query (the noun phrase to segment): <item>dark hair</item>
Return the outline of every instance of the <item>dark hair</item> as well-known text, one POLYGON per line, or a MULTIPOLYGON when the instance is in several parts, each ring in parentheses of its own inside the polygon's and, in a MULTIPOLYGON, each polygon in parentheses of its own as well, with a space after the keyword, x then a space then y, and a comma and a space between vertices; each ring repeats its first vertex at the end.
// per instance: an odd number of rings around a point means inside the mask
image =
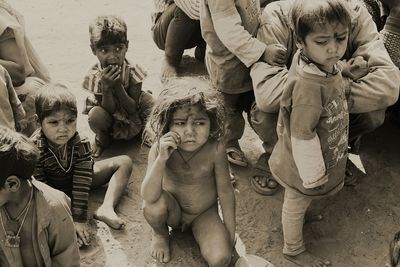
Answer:
POLYGON ((127 28, 126 24, 123 19, 117 16, 113 15, 108 15, 104 16, 100 16, 96 17, 92 23, 90 23, 89 28, 90 40, 91 44, 96 48, 106 45, 113 44, 123 43, 127 43, 127 28))
POLYGON ((296 0, 292 5, 290 13, 291 26, 297 39, 303 41, 308 34, 318 28, 324 28, 326 24, 333 25, 337 23, 350 27, 351 22, 351 18, 349 13, 347 4, 342 0, 296 0))
POLYGON ((225 111, 220 99, 221 99, 216 90, 211 89, 210 83, 204 79, 191 77, 185 77, 183 78, 177 78, 169 80, 164 89, 160 94, 153 108, 148 120, 147 127, 147 132, 154 141, 158 141, 161 137, 163 135, 169 131, 169 125, 171 122, 173 114, 178 108, 199 104, 202 110, 206 112, 210 120, 210 139, 218 140, 224 136, 224 125, 225 111))
POLYGON ((0 161, 2 165, 0 175, 0 188, 3 187, 6 180, 9 176, 14 175, 21 179, 27 180, 31 178, 36 164, 38 160, 40 153, 38 149, 32 141, 27 137, 6 127, 0 126, 0 161))
POLYGON ((41 122, 47 117, 54 113, 65 109, 71 112, 72 115, 77 116, 77 109, 76 98, 69 89, 65 86, 61 84, 47 84, 40 88, 35 97, 35 105, 36 113, 38 117, 40 122, 41 122))

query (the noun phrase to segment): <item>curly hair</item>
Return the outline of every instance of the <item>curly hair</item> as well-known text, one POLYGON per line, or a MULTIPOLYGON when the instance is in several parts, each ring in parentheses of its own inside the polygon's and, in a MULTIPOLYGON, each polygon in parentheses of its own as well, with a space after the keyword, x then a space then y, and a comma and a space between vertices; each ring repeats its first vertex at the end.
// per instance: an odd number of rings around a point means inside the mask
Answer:
POLYGON ((99 16, 94 19, 92 23, 90 23, 89 28, 90 40, 91 44, 95 47, 100 47, 105 45, 121 43, 127 43, 127 26, 124 20, 118 16, 112 15, 105 15, 103 16, 99 16))
POLYGON ((210 83, 205 79, 190 77, 185 77, 181 78, 175 78, 168 81, 156 102, 149 117, 145 133, 149 135, 153 142, 157 141, 158 142, 162 135, 168 132, 172 117, 175 111, 179 108, 196 105, 200 105, 201 109, 206 112, 210 120, 210 133, 209 138, 215 140, 220 140, 224 135, 225 110, 221 102, 221 98, 216 90, 211 89, 210 83))
POLYGON ((33 172, 36 164, 39 158, 39 150, 29 138, 25 136, 6 127, 0 126, 0 161, 2 165, 0 175, 0 188, 4 186, 5 181, 9 176, 14 175, 21 179, 27 180, 30 179, 33 172))

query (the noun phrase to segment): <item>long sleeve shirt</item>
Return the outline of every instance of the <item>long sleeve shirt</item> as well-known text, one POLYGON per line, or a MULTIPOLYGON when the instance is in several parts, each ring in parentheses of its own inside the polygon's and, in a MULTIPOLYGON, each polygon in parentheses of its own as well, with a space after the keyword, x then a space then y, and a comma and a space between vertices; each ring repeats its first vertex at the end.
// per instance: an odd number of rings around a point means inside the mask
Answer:
POLYGON ((269 164, 271 171, 278 182, 305 195, 314 196, 326 195, 337 192, 343 185, 347 158, 348 132, 349 118, 342 77, 340 71, 328 75, 319 70, 314 64, 302 62, 298 53, 294 56, 292 65, 289 71, 288 80, 283 92, 277 131, 279 139, 270 157, 269 164), (324 188, 314 189, 322 184, 324 188))
POLYGON ((90 142, 86 139, 81 139, 78 133, 68 142, 67 147, 69 151, 68 166, 64 167, 49 144, 45 136, 39 128, 31 137, 40 151, 40 157, 35 169, 33 176, 38 180, 43 182, 67 194, 72 199, 71 204, 71 210, 74 221, 79 222, 87 222, 87 216, 89 192, 92 183, 93 167, 93 160, 91 154, 90 142))
POLYGON ((257 62, 264 53, 266 45, 255 38, 259 24, 260 4, 258 0, 201 0, 200 22, 203 38, 207 43, 208 47, 206 59, 206 64, 212 84, 219 90, 226 93, 232 93, 237 94, 253 90, 249 73, 249 68, 253 63, 257 62))
MULTIPOLYGON (((354 81, 348 78, 344 78, 348 99, 350 113, 363 113, 383 109, 395 103, 399 95, 400 75, 399 69, 394 65, 374 24, 369 13, 362 3, 354 0, 347 0, 350 6, 351 24, 351 29, 348 47, 344 59, 348 59, 360 56, 367 60, 370 70, 368 74, 360 79, 354 81)), ((275 113, 279 112, 279 102, 281 98, 283 90, 287 82, 288 68, 292 62, 292 58, 297 49, 292 31, 289 25, 289 12, 293 0, 285 0, 271 3, 264 9, 260 19, 260 25, 257 36, 259 40, 266 44, 283 44, 287 49, 287 62, 286 66, 273 66, 263 62, 257 62, 251 68, 250 74, 252 78, 257 106, 264 112, 275 113)))

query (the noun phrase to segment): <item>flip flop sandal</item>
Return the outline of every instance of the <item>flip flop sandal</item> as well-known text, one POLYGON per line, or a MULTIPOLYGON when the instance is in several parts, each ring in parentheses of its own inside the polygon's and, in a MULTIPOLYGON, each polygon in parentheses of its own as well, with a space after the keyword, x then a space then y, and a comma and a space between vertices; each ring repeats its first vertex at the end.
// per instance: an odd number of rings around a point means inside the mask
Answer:
POLYGON ((228 161, 231 163, 239 166, 246 167, 248 164, 247 160, 243 152, 239 149, 235 147, 231 147, 226 149, 227 157, 228 157, 228 161), (239 158, 239 159, 234 158, 232 155, 233 154, 237 154, 239 158))
POLYGON ((250 182, 252 187, 254 191, 262 195, 270 196, 271 195, 275 194, 279 189, 279 185, 268 171, 259 169, 256 169, 256 171, 250 178, 250 182), (264 187, 260 185, 258 181, 255 180, 255 176, 256 177, 259 176, 267 177, 267 185, 264 187), (272 182, 272 181, 276 183, 276 187, 273 187, 275 188, 270 187, 270 182, 272 182))

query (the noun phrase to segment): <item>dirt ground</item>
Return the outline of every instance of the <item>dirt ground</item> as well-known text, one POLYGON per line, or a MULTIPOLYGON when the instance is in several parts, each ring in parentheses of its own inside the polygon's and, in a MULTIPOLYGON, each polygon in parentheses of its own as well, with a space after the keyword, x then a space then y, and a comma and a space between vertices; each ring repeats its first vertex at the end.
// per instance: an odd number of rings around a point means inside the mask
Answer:
MULTIPOLYGON (((324 221, 307 224, 303 230, 308 249, 330 259, 334 266, 384 266, 388 259, 388 244, 394 233, 399 230, 400 209, 399 205, 400 171, 400 143, 398 139, 400 128, 387 121, 383 127, 363 139, 360 157, 368 175, 362 175, 360 184, 355 187, 347 187, 335 196, 312 204, 310 212, 323 214, 324 221)), ((154 1, 124 0, 109 1, 101 0, 18 0, 12 2, 13 6, 25 16, 27 34, 31 39, 37 51, 50 70, 53 81, 64 83, 74 91, 79 101, 80 110, 86 93, 81 90, 81 81, 87 70, 96 60, 89 49, 88 26, 89 21, 99 14, 118 14, 127 21, 130 44, 128 57, 145 68, 149 75, 144 84, 144 90, 152 90, 156 97, 161 87, 159 77, 162 54, 153 43, 150 33, 150 14, 154 1)), ((151 239, 150 229, 143 218, 139 190, 146 168, 148 148, 142 147, 138 141, 115 143, 105 156, 128 154, 134 162, 134 170, 125 194, 117 210, 127 222, 125 231, 114 231, 101 222, 91 220, 94 238, 91 247, 81 251, 82 266, 163 266, 154 262, 149 255, 149 247, 151 239)), ((264 197, 252 191, 248 179, 251 174, 251 168, 238 168, 233 169, 238 180, 237 205, 237 231, 248 253, 257 255, 266 259, 276 266, 290 267, 294 265, 286 261, 281 254, 282 246, 281 210, 283 197, 283 190, 271 197, 264 197)), ((193 238, 190 234, 172 232, 172 261, 165 266, 207 266, 202 259, 193 238)), ((241 144, 250 162, 254 163, 262 150, 261 143, 248 126, 241 144)), ((90 206, 91 211, 99 206, 104 195, 104 190, 98 190, 91 195, 90 206)), ((204 68, 199 62, 193 67, 189 66, 193 59, 189 58, 184 65, 186 73, 192 71, 197 75, 205 74, 204 68)), ((93 136, 87 124, 87 117, 82 115, 79 118, 79 131, 93 140, 93 136)))

